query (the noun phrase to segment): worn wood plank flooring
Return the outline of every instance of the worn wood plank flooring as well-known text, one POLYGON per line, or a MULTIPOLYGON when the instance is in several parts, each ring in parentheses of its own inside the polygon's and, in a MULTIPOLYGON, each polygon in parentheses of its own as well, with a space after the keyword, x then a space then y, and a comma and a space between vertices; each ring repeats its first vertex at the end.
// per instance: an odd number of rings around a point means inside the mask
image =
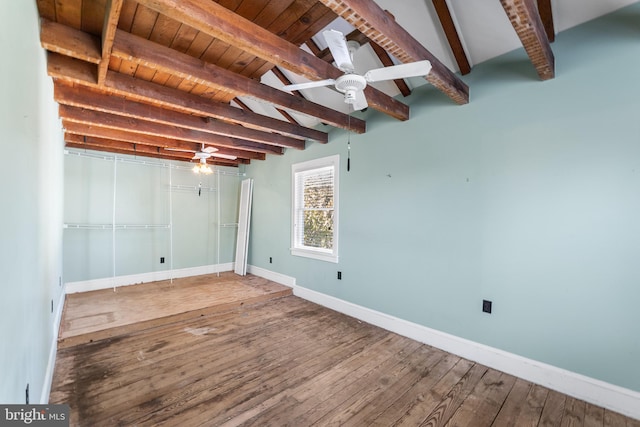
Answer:
POLYGON ((255 276, 247 276, 243 281, 239 280, 240 276, 226 272, 219 277, 215 274, 191 277, 186 279, 167 280, 111 289, 71 294, 66 298, 59 336, 59 347, 66 347, 119 335, 136 330, 162 324, 170 320, 188 319, 201 314, 209 314, 228 310, 242 304, 251 304, 277 297, 291 294, 291 289, 255 276))
POLYGON ((50 402, 71 404, 71 425, 78 426, 385 426, 600 426, 640 427, 640 422, 400 336, 298 298, 279 285, 251 276, 243 278, 227 273, 219 278, 212 276, 176 280, 173 284, 161 283, 133 286, 113 291, 71 295, 66 305, 61 339, 68 345, 59 347, 50 402), (104 324, 73 320, 91 318, 92 313, 110 313, 104 324))

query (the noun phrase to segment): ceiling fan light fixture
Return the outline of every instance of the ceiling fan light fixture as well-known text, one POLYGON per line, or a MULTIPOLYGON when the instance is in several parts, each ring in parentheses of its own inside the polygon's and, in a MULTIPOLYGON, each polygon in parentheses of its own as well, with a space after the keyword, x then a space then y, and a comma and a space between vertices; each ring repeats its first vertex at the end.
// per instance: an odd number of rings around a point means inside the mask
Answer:
POLYGON ((208 175, 213 173, 213 171, 210 166, 206 165, 198 164, 192 169, 194 173, 208 175))
POLYGON ((208 175, 213 173, 213 171, 211 167, 206 163, 206 158, 200 158, 200 162, 195 165, 192 169, 193 172, 197 174, 201 174, 208 175))

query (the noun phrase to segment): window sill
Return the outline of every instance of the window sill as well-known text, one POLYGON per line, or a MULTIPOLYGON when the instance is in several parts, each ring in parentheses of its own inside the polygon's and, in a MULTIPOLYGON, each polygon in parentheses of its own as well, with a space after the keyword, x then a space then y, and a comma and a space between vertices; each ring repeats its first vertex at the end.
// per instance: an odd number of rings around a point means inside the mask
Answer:
POLYGON ((324 253, 316 251, 300 249, 291 249, 291 255, 298 256, 315 259, 328 262, 338 263, 338 256, 328 253, 324 253))

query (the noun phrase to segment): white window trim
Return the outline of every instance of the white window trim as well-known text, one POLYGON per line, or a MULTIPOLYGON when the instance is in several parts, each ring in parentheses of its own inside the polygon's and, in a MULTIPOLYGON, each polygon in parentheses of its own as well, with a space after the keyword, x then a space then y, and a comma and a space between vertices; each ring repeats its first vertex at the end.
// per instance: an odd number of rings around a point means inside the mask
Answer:
POLYGON ((331 156, 293 164, 292 167, 291 180, 291 244, 290 251, 292 255, 306 257, 329 262, 338 263, 338 246, 339 202, 339 187, 340 155, 331 156), (334 170, 334 210, 333 249, 329 250, 321 248, 295 248, 295 229, 296 225, 295 220, 296 216, 295 209, 296 194, 295 193, 295 177, 296 173, 329 166, 333 166, 334 170))

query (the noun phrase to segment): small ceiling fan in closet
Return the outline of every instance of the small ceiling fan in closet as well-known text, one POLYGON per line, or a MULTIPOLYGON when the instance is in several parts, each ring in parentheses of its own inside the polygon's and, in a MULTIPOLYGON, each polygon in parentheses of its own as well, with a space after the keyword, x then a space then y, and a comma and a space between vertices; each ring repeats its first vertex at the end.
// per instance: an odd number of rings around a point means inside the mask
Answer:
POLYGON ((215 153, 219 150, 217 148, 209 146, 205 147, 203 142, 199 151, 181 149, 173 148, 167 148, 165 149, 171 151, 190 152, 195 154, 192 160, 199 160, 199 162, 193 169, 194 173, 199 173, 210 174, 214 171, 210 168, 207 163, 207 159, 213 157, 222 158, 231 160, 235 160, 237 158, 236 156, 219 153, 215 153))
POLYGON ((369 106, 363 91, 369 83, 373 83, 381 81, 400 79, 411 77, 425 76, 431 71, 431 62, 426 60, 369 70, 363 75, 356 74, 353 62, 353 54, 360 46, 358 42, 352 41, 347 41, 343 33, 335 30, 327 30, 322 32, 337 68, 346 73, 336 79, 328 79, 284 86, 284 89, 290 91, 329 86, 334 86, 336 90, 344 94, 345 103, 352 105, 355 110, 363 110, 369 106))

